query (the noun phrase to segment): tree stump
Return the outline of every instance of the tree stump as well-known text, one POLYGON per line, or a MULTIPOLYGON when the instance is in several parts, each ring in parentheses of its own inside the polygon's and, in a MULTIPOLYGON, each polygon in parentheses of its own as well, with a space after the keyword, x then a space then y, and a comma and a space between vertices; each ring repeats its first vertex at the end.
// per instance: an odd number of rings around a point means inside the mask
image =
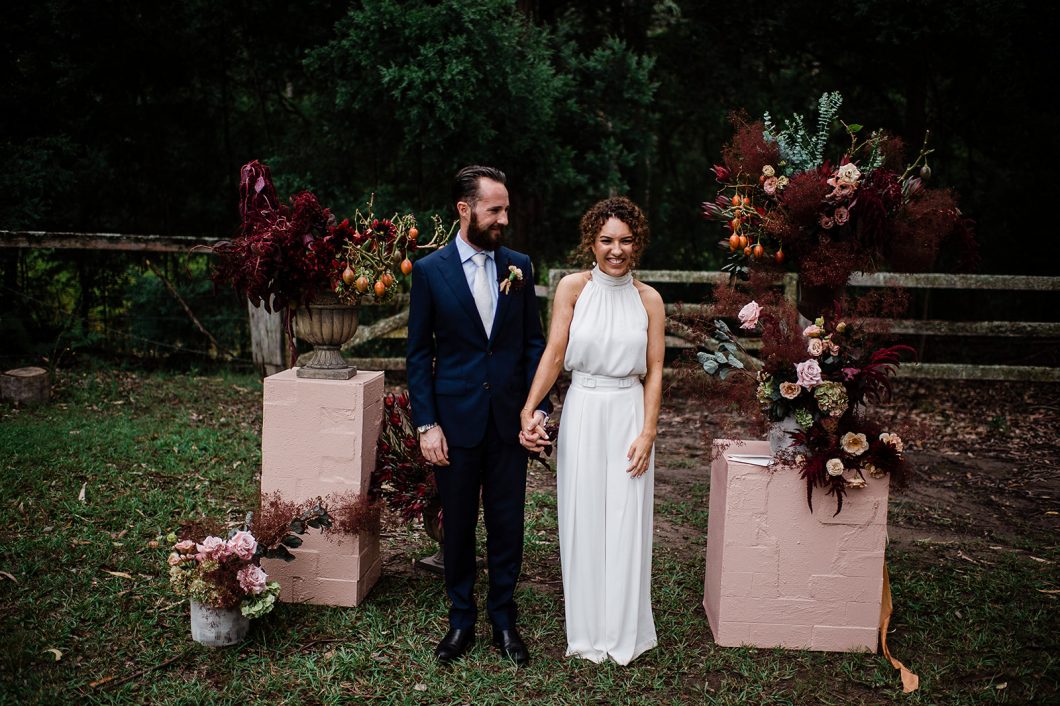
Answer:
POLYGON ((0 398, 22 405, 42 404, 48 401, 50 390, 49 375, 45 369, 38 367, 25 367, 6 371, 0 377, 0 398))

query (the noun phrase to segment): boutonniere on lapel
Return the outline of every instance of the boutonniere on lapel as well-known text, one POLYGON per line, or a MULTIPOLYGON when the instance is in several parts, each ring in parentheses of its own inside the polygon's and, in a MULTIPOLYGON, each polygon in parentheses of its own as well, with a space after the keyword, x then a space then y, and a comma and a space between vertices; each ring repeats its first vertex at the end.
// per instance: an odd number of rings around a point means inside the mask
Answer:
POLYGON ((513 265, 509 265, 507 272, 501 271, 501 275, 499 279, 499 291, 503 294, 508 294, 512 291, 518 291, 523 285, 523 273, 521 269, 513 265))

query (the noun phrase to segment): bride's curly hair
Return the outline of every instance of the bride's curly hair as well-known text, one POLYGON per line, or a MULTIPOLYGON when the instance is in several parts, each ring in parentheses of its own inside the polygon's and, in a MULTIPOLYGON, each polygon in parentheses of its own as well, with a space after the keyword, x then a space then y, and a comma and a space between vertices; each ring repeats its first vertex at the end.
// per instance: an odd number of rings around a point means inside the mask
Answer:
POLYGON ((580 231, 581 237, 577 252, 582 263, 592 267, 596 262, 592 251, 596 238, 608 220, 613 217, 624 223, 630 228, 633 238, 633 267, 636 267, 649 241, 650 231, 647 220, 639 206, 627 198, 619 196, 601 200, 588 209, 582 217, 580 223, 580 231))

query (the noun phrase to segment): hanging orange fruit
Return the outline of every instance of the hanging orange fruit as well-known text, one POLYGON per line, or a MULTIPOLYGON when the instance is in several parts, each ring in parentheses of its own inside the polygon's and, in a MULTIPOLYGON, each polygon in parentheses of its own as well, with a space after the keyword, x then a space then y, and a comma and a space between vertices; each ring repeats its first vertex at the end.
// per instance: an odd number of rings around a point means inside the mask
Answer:
POLYGON ((400 267, 401 270, 404 275, 409 275, 413 269, 413 265, 411 261, 407 258, 401 262, 400 267))

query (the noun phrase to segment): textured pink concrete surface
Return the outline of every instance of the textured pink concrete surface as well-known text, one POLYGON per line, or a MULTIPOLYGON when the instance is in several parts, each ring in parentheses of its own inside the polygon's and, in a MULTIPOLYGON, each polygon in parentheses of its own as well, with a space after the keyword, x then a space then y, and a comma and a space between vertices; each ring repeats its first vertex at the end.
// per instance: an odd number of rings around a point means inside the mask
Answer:
MULTIPOLYGON (((349 381, 297 378, 293 368, 264 379, 261 493, 279 492, 284 499, 296 502, 337 493, 366 493, 375 462, 375 448, 382 422, 383 372, 361 372, 349 381)), ((312 529, 302 537, 305 543, 294 551, 296 561, 262 560, 262 568, 281 585, 280 601, 342 606, 358 605, 378 579, 381 569, 378 537, 367 533, 327 539, 312 529)))
POLYGON ((726 460, 725 453, 770 456, 768 442, 716 440, 716 460, 712 463, 703 605, 716 642, 722 646, 780 647, 828 651, 876 651, 882 592, 884 553, 887 535, 888 480, 867 478, 868 488, 848 491, 841 514, 832 518, 836 502, 822 490, 814 489, 814 513, 807 508, 804 482, 793 468, 771 472, 763 467, 726 460))

